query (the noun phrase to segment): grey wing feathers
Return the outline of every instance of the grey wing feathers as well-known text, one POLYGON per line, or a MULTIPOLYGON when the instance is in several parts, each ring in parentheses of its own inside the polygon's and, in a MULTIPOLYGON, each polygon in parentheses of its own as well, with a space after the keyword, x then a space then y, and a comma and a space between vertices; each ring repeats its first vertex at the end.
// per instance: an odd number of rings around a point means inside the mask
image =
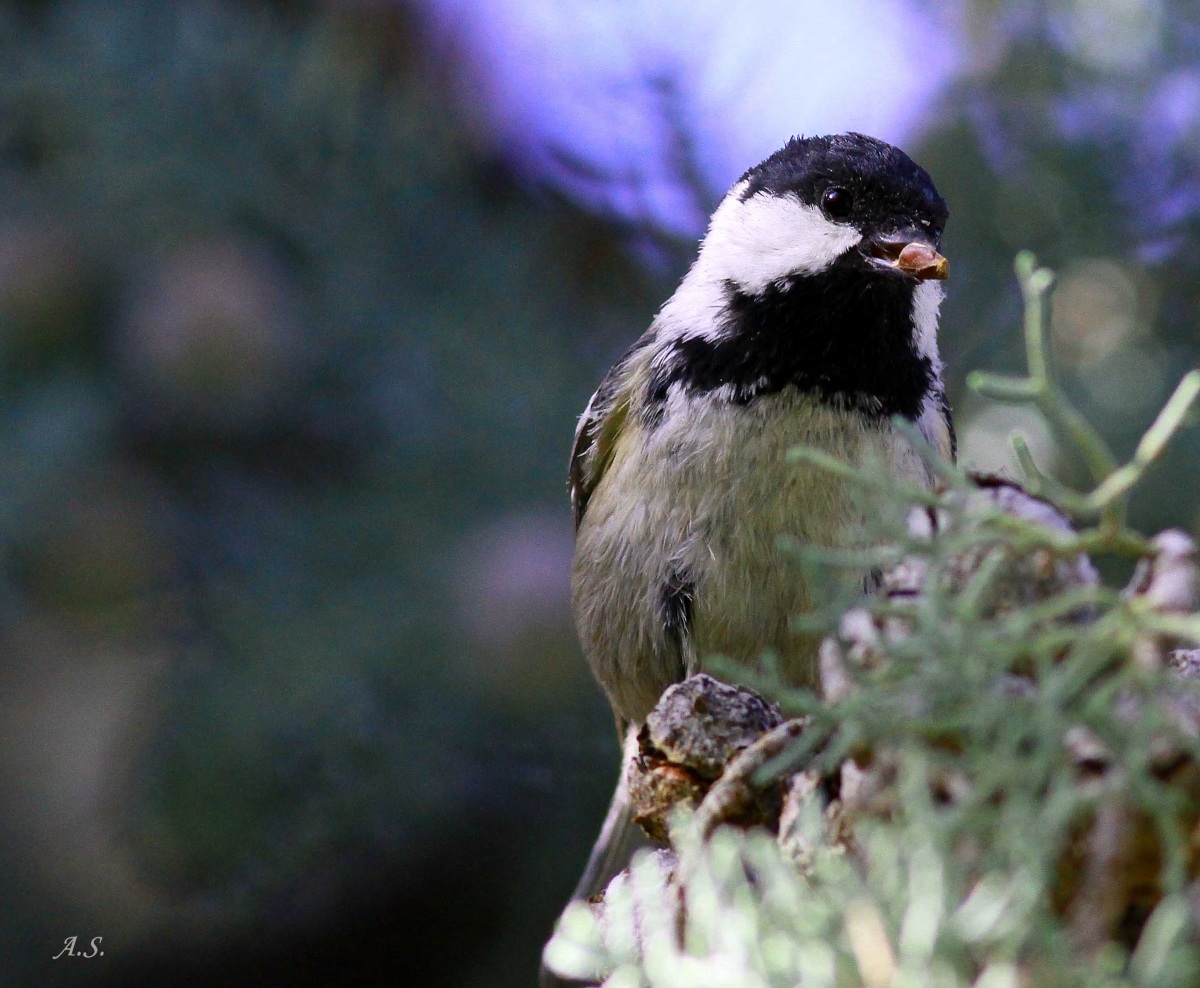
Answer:
POLYGON ((946 426, 949 437, 949 458, 951 463, 957 463, 958 440, 951 409, 943 388, 938 395, 940 407, 946 426))
POLYGON ((648 333, 636 342, 607 373, 589 402, 577 425, 568 474, 568 482, 576 531, 585 513, 588 501, 612 459, 615 447, 625 427, 636 382, 635 358, 653 337, 648 333))
POLYGON ((591 398, 577 424, 568 472, 568 485, 575 529, 578 530, 589 496, 594 485, 588 465, 591 460, 596 437, 603 416, 596 412, 597 398, 601 395, 599 390, 591 398))

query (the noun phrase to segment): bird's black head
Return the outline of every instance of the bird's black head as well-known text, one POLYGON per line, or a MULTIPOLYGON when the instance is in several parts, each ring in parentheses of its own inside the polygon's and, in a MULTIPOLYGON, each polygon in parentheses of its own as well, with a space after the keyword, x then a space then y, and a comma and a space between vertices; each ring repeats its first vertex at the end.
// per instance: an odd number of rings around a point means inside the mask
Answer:
POLYGON ((938 387, 936 320, 948 261, 937 251, 949 212, 928 174, 900 150, 875 138, 854 134, 795 139, 741 177, 714 214, 697 262, 673 299, 672 318, 678 320, 678 365, 672 376, 699 390, 726 389, 742 402, 789 386, 816 392, 828 400, 885 415, 918 416, 938 387))
POLYGON ((937 246, 948 218, 948 210, 927 172, 899 149, 878 139, 855 133, 821 137, 795 138, 760 164, 747 171, 739 183, 738 197, 743 203, 757 195, 794 197, 806 205, 817 207, 831 222, 854 225, 867 238, 908 230, 921 231, 937 246))
POLYGON ((858 132, 826 137, 795 138, 744 174, 715 212, 701 256, 750 293, 797 276, 816 274, 833 266, 858 268, 863 274, 921 280, 944 279, 949 267, 938 251, 949 212, 926 171, 900 149, 858 132))

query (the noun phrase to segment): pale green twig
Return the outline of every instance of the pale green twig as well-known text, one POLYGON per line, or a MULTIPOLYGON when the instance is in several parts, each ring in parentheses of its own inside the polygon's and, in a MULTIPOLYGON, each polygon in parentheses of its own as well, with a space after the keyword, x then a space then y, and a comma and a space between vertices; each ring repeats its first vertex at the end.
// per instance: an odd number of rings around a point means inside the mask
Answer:
POLYGON ((864 469, 836 456, 810 447, 800 446, 788 450, 789 461, 813 466, 868 489, 899 490, 907 500, 914 504, 936 504, 936 495, 925 488, 912 483, 898 483, 896 479, 885 471, 864 469))
POLYGON ((968 385, 983 395, 1000 401, 1033 403, 1063 439, 1067 440, 1080 454, 1096 482, 1100 482, 1117 469, 1117 461, 1101 437, 1072 407, 1054 379, 1045 326, 1046 296, 1053 281, 1053 275, 1049 270, 1037 267, 1034 254, 1023 250, 1016 258, 1015 267, 1024 300, 1024 327, 1028 373, 1027 378, 1014 378, 975 372, 968 377, 968 385))
POLYGON ((1084 498, 1041 470, 1034 460, 1024 437, 1018 433, 1012 436, 1010 441, 1019 463, 1023 470, 1026 489, 1035 496, 1049 499, 1064 510, 1074 513, 1081 513, 1084 505, 1084 498))
POLYGON ((1098 547, 1123 550, 1141 546, 1142 539, 1123 526, 1128 494, 1178 431, 1200 394, 1200 372, 1193 371, 1186 375, 1139 444, 1131 461, 1121 466, 1099 433, 1077 412, 1055 381, 1045 327, 1045 299, 1054 277, 1049 270, 1037 267, 1034 256, 1025 250, 1016 257, 1015 266, 1024 301, 1024 325, 1028 377, 1018 378, 976 372, 968 376, 968 384, 981 395, 1003 402, 1033 403, 1059 437, 1077 452, 1090 471, 1095 487, 1088 495, 1076 493, 1042 472, 1036 465, 1024 440, 1014 436, 1013 447, 1032 493, 1045 496, 1070 513, 1082 517, 1100 517, 1100 525, 1091 542, 1098 547))
POLYGON ((1014 433, 1010 440, 1013 449, 1023 473, 1027 490, 1035 496, 1041 496, 1047 485, 1048 478, 1036 464, 1024 436, 1019 433, 1014 433))
POLYGON ((963 489, 973 486, 966 473, 937 450, 914 423, 900 416, 893 416, 893 427, 906 438, 917 453, 928 466, 934 475, 950 488, 963 489))
POLYGON ((1108 475, 1086 498, 1087 506, 1094 511, 1101 511, 1125 495, 1141 480, 1149 466, 1162 454, 1170 440, 1181 427, 1200 393, 1200 371, 1194 370, 1184 376, 1168 401, 1138 444, 1131 460, 1108 475))

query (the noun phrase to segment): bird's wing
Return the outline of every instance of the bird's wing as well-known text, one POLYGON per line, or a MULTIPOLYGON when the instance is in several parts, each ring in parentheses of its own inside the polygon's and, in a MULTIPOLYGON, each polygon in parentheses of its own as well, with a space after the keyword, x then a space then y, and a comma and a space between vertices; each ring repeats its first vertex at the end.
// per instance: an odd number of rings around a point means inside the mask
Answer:
POLYGON ((639 354, 644 350, 650 338, 648 334, 636 342, 607 373, 586 407, 577 425, 568 474, 568 482, 575 527, 577 531, 590 498, 612 461, 616 445, 626 426, 638 381, 639 354))
POLYGON ((951 409, 943 389, 940 395, 940 408, 947 436, 945 454, 950 463, 957 463, 958 441, 957 432, 955 428, 951 409))
POLYGON ((916 423, 918 429, 933 448, 949 463, 957 463, 957 439, 950 408, 940 383, 924 400, 922 412, 916 423))

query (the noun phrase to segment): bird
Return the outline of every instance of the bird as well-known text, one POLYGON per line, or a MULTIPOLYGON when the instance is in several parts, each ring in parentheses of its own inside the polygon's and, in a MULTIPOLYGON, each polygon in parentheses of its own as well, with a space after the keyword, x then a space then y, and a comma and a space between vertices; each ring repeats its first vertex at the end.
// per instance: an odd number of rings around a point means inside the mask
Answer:
MULTIPOLYGON (((955 459, 955 440, 937 343, 939 311, 950 264, 939 250, 949 211, 928 173, 897 147, 861 133, 797 137, 742 175, 717 206, 691 267, 648 327, 606 373, 579 420, 570 459, 568 483, 576 533, 572 576, 572 606, 581 647, 612 708, 629 757, 637 729, 667 687, 701 670, 714 653, 747 665, 771 649, 786 680, 798 685, 816 684, 816 642, 794 631, 794 618, 810 608, 811 594, 803 574, 780 554, 780 535, 818 546, 836 545, 862 511, 842 478, 787 458, 792 447, 808 446, 853 463, 875 456, 898 479, 932 488, 933 468, 895 421, 906 419, 941 457, 955 459)), ((575 898, 597 894, 645 840, 632 821, 622 779, 575 898)))

